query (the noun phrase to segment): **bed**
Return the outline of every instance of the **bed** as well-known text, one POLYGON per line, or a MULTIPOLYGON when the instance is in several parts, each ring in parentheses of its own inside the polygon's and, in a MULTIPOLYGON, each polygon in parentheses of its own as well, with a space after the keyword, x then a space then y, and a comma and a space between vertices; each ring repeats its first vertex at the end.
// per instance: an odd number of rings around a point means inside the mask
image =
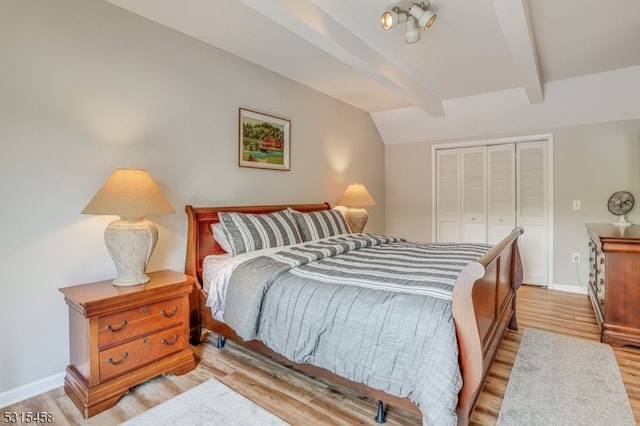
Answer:
MULTIPOLYGON (((210 299, 204 283, 208 261, 226 253, 215 239, 212 230, 212 225, 229 220, 229 215, 271 215, 286 210, 295 212, 297 219, 315 214, 328 214, 334 212, 328 204, 208 207, 186 206, 188 226, 185 272, 196 278, 196 287, 191 297, 190 334, 191 344, 199 344, 203 327, 218 335, 220 348, 227 338, 315 377, 319 377, 352 389, 357 393, 379 401, 377 421, 384 422, 384 403, 422 414, 425 424, 436 421, 429 410, 435 410, 437 404, 431 407, 413 393, 408 397, 404 384, 396 386, 394 379, 379 385, 377 372, 360 371, 367 366, 329 368, 321 362, 309 361, 309 357, 297 357, 300 347, 288 348, 290 328, 286 337, 273 336, 275 341, 287 341, 281 349, 278 343, 263 343, 257 329, 276 330, 282 328, 282 318, 270 319, 266 313, 255 322, 246 322, 245 305, 251 310, 282 312, 290 310, 273 304, 282 303, 282 299, 299 297, 286 296, 285 292, 298 286, 293 280, 283 285, 267 283, 265 288, 255 284, 257 294, 278 294, 270 299, 252 301, 243 286, 263 271, 275 268, 263 262, 272 262, 274 257, 285 263, 290 260, 287 256, 298 258, 299 252, 278 249, 269 251, 277 255, 260 256, 235 269, 228 284, 227 303, 223 316, 213 314, 210 299), (358 370, 356 375, 349 373, 358 370)), ((452 357, 460 378, 454 399, 452 418, 460 425, 467 424, 501 340, 507 328, 517 330, 516 313, 516 293, 522 281, 522 267, 517 242, 523 231, 518 227, 495 246, 489 246, 471 261, 466 260, 456 273, 449 296, 442 301, 433 302, 434 306, 449 306, 447 312, 450 317, 441 328, 447 330, 447 323, 452 323, 454 348, 433 350, 445 354, 443 363, 451 362, 452 357)), ((366 234, 343 235, 333 236, 321 242, 332 246, 300 248, 311 250, 313 254, 333 252, 368 250, 389 250, 391 246, 409 250, 407 241, 366 234)), ((277 272, 290 281, 294 275, 306 279, 304 288, 310 281, 319 287, 310 292, 315 294, 326 287, 337 286, 348 293, 333 293, 333 298, 343 300, 352 293, 365 294, 380 294, 379 290, 364 288, 357 283, 355 290, 334 282, 336 277, 317 278, 314 271, 299 272, 297 263, 285 272, 277 272), (316 283, 317 280, 331 284, 316 283)), ((406 349, 402 341, 386 345, 378 335, 366 341, 369 352, 388 352, 395 347, 406 349)), ((423 297, 421 288, 407 296, 404 289, 383 299, 392 299, 395 304, 415 301, 423 297)), ((397 324, 392 324, 393 314, 388 314, 377 326, 386 337, 394 336, 385 326, 397 331, 397 324)), ((414 351, 430 361, 418 366, 421 372, 427 373, 432 363, 430 351, 425 353, 426 345, 414 351)), ((324 327, 316 336, 311 337, 312 345, 321 346, 317 341, 328 333, 324 327)), ((463 250, 468 257, 466 245, 449 245, 446 250, 463 250)), ((388 353, 394 363, 405 355, 388 353)), ((332 353, 339 350, 333 345, 323 350, 332 353)), ((409 333, 413 339, 420 338, 421 334, 415 331, 409 333)), ((332 360, 334 366, 344 362, 338 353, 339 362, 332 360)), ((359 318, 351 316, 349 321, 359 322, 359 318)), ((409 319, 417 324, 424 323, 419 319, 409 319)), ((420 244, 420 250, 426 250, 426 244, 420 244)), ((315 256, 309 265, 317 265, 315 256)), ((306 302, 307 306, 320 304, 315 302, 306 302)), ((340 322, 333 318, 331 324, 340 322)), ((312 331, 305 330, 305 336, 312 331)))

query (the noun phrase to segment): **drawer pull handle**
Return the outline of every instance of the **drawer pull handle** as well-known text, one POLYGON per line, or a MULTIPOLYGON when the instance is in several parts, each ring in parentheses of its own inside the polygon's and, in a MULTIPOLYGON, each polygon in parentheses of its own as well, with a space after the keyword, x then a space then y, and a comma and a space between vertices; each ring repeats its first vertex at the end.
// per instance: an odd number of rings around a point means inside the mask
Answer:
POLYGON ((107 331, 110 331, 114 333, 118 333, 124 330, 127 324, 127 320, 123 320, 121 324, 120 328, 115 329, 110 325, 108 325, 105 327, 107 331))
POLYGON ((177 311, 178 311, 178 307, 174 307, 173 312, 174 313, 168 313, 164 310, 163 310, 159 313, 165 317, 170 318, 176 315, 177 311))
POLYGON ((161 341, 161 343, 168 346, 173 346, 176 342, 177 344, 178 336, 176 333, 173 337, 173 341, 169 342, 165 339, 163 338, 161 341))
POLYGON ((128 356, 128 353, 126 352, 122 354, 124 355, 123 356, 121 360, 116 362, 112 358, 108 358, 107 361, 108 364, 111 364, 115 366, 118 366, 124 363, 126 360, 128 356))

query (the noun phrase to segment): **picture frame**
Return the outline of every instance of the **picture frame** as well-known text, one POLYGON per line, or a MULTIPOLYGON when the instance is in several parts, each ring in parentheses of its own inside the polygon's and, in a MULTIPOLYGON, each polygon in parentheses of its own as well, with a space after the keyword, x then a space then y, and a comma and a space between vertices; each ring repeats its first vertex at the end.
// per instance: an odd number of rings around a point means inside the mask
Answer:
POLYGON ((289 120, 239 107, 239 167, 244 167, 286 171, 290 171, 290 150, 291 146, 290 131, 291 124, 289 120))

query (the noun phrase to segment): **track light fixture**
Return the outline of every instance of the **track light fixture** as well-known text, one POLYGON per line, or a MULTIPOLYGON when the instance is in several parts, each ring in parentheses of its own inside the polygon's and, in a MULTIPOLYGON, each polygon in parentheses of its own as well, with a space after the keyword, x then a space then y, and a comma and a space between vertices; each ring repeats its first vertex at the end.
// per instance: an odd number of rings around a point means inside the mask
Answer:
POLYGON ((429 1, 422 1, 424 2, 412 4, 407 10, 403 10, 399 5, 394 7, 389 11, 385 11, 381 17, 381 24, 383 29, 388 30, 395 27, 400 23, 407 22, 407 29, 405 33, 405 41, 408 43, 416 43, 420 38, 420 33, 419 28, 426 30, 430 28, 435 21, 437 16, 429 10, 429 1))
POLYGON ((381 24, 384 30, 388 30, 395 27, 398 23, 402 23, 407 21, 408 17, 407 13, 401 12, 398 7, 394 7, 391 11, 384 12, 381 18, 381 24))
POLYGON ((416 18, 412 16, 407 21, 407 28, 405 34, 405 41, 410 44, 418 41, 421 36, 418 28, 416 24, 416 18))
POLYGON ((423 2, 421 5, 415 4, 409 8, 409 13, 418 20, 419 27, 423 28, 424 30, 428 30, 432 25, 435 21, 437 16, 435 14, 428 10, 429 4, 430 3, 426 2, 426 8, 423 2))

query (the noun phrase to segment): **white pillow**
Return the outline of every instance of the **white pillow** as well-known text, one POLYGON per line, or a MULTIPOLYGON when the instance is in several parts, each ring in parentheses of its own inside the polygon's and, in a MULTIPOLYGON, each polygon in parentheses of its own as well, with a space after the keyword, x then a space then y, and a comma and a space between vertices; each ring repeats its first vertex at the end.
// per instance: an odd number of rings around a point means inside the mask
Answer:
POLYGON ((211 226, 213 234, 215 240, 226 253, 232 253, 232 247, 228 239, 223 227, 222 223, 213 223, 211 226))

